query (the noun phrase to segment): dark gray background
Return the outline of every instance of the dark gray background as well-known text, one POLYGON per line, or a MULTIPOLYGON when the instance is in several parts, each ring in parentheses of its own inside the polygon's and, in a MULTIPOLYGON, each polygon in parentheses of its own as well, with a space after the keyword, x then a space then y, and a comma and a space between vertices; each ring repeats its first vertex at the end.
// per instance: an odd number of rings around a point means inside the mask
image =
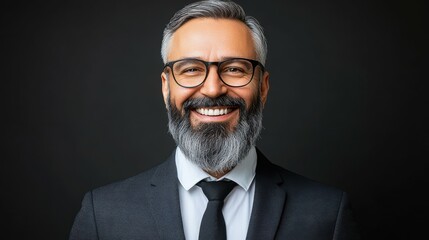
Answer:
MULTIPOLYGON (((159 52, 163 28, 173 13, 189 1, 136 1, 31 1, 2 4, 1 11, 3 121, 4 152, 2 159, 2 205, 3 233, 12 233, 15 239, 66 239, 84 193, 91 189, 138 173, 163 161, 173 150, 174 144, 167 132, 167 120, 161 95, 160 75, 162 64, 159 52)), ((428 45, 427 24, 423 25, 426 11, 423 1, 263 1, 239 1, 249 14, 258 18, 265 29, 269 45, 267 68, 271 74, 271 87, 264 117, 264 129, 258 146, 273 162, 313 179, 342 188, 350 194, 355 214, 365 239, 411 239, 426 231, 423 223, 428 221, 426 210, 427 173, 429 156, 427 88, 423 83, 427 81, 428 55, 424 48, 428 45)))

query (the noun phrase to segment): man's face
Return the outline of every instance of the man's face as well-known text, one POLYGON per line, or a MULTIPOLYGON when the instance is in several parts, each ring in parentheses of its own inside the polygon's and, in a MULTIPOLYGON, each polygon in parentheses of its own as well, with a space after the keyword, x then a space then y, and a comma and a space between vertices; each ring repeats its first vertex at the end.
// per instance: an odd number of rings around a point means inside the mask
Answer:
MULTIPOLYGON (((167 61, 172 61, 187 58, 195 58, 211 62, 224 60, 228 58, 241 58, 256 59, 256 54, 252 37, 250 31, 245 24, 236 20, 205 18, 197 18, 189 21, 182 26, 174 33, 170 43, 167 61)), ((216 66, 210 66, 207 78, 203 84, 194 88, 184 88, 178 85, 174 80, 171 72, 161 74, 162 82, 162 90, 165 103, 170 99, 172 105, 176 107, 184 115, 185 113, 183 107, 184 101, 195 98, 208 98, 215 99, 221 96, 226 95, 233 98, 242 98, 248 110, 260 90, 260 99, 262 104, 265 103, 268 91, 268 73, 266 72, 261 76, 261 71, 258 66, 255 70, 254 79, 247 85, 243 87, 230 87, 224 84, 218 77, 216 66), (170 81, 166 80, 170 77, 170 81)), ((229 108, 228 113, 223 115, 211 116, 205 115, 197 112, 198 109, 190 109, 189 118, 191 125, 194 129, 204 123, 225 123, 231 131, 237 126, 240 116, 240 108, 229 108)), ((227 109, 229 106, 215 106, 207 109, 227 109)))

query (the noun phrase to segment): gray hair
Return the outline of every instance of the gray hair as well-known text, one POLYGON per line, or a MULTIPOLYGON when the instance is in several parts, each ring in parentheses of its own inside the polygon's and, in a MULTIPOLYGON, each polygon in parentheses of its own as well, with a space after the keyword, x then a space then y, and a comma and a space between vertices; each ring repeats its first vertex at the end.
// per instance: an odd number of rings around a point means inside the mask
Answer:
POLYGON ((166 26, 163 33, 163 37, 161 49, 161 54, 164 65, 167 61, 167 54, 172 36, 175 31, 188 21, 195 18, 211 18, 232 19, 242 21, 250 30, 254 42, 257 60, 263 64, 265 64, 267 55, 267 44, 263 29, 259 22, 253 17, 246 15, 242 7, 236 3, 231 1, 211 0, 205 0, 189 4, 174 14, 170 21, 166 26))

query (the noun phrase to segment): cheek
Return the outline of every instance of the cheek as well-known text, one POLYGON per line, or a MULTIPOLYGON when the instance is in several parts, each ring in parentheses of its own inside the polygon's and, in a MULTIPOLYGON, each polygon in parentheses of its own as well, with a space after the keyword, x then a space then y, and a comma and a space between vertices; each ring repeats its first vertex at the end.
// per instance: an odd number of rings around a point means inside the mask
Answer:
POLYGON ((258 94, 258 86, 250 86, 250 83, 248 88, 243 88, 235 89, 234 94, 234 95, 239 97, 243 99, 245 101, 246 105, 246 109, 249 109, 252 104, 256 98, 258 94))
POLYGON ((182 111, 182 107, 184 102, 187 100, 194 94, 195 90, 191 89, 182 88, 182 87, 175 85, 177 86, 171 86, 170 84, 170 99, 171 103, 175 105, 178 109, 182 111))

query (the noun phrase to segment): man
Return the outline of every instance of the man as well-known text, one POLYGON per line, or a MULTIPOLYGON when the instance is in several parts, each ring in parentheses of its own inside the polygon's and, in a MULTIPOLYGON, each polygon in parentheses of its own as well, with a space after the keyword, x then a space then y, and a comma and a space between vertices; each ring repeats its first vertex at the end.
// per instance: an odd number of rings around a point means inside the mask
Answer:
POLYGON ((120 182, 96 189, 86 194, 72 229, 70 239, 227 239, 354 239, 357 235, 345 192, 307 179, 270 163, 255 146, 262 124, 262 110, 267 98, 269 86, 269 74, 264 67, 267 50, 266 42, 261 26, 254 18, 246 16, 242 8, 233 2, 215 1, 203 1, 191 4, 177 12, 165 28, 161 52, 165 67, 161 75, 163 95, 169 117, 169 130, 178 146, 176 150, 167 161, 148 171, 120 182), (221 188, 222 197, 210 197, 210 190, 221 188))

